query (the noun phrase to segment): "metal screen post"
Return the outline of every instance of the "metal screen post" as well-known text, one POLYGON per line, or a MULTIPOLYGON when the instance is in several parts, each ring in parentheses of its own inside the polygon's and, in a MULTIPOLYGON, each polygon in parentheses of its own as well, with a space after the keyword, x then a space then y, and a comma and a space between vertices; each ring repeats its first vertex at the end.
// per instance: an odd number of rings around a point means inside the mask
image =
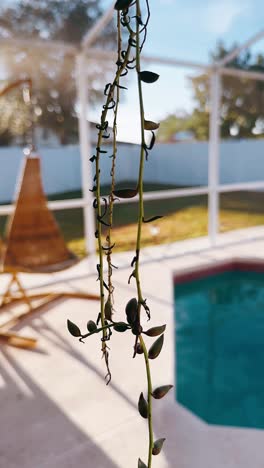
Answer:
POLYGON ((208 234, 211 245, 215 245, 218 232, 219 216, 219 195, 218 191, 219 179, 219 160, 220 126, 220 115, 221 93, 221 77, 218 71, 214 70, 211 75, 210 80, 210 115, 209 130, 208 173, 209 196, 208 203, 208 234))
POLYGON ((78 118, 79 126, 80 151, 81 159, 81 168, 82 188, 84 204, 84 225, 85 245, 87 253, 91 254, 95 254, 96 251, 94 234, 95 230, 95 226, 94 211, 92 206, 93 200, 93 195, 89 190, 93 184, 93 179, 90 160, 89 159, 92 155, 92 151, 90 131, 90 125, 87 116, 87 111, 89 102, 88 95, 87 70, 85 55, 79 54, 76 58, 76 75, 77 93, 79 108, 78 118))

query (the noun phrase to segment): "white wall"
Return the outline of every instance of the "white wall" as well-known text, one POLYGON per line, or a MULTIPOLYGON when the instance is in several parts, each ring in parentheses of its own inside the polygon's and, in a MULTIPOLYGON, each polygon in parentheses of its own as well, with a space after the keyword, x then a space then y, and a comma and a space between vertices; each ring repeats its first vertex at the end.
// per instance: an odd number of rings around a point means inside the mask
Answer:
MULTIPOLYGON (((64 147, 57 149, 52 149, 46 148, 39 151, 42 159, 42 170, 44 186, 46 193, 52 194, 53 193, 74 190, 80 188, 80 166, 79 151, 77 147, 64 147)), ((0 148, 0 202, 4 202, 12 200, 15 189, 16 182, 24 155, 23 154, 21 148, 0 148)))
MULTIPOLYGON (((193 143, 157 144, 149 155, 149 159, 145 167, 145 181, 154 182, 182 185, 207 185, 208 142, 193 143)), ((221 161, 220 165, 221 175, 221 183, 256 181, 264 179, 264 140, 252 140, 236 142, 229 141, 221 143, 221 161)), ((67 146, 58 148, 43 148, 39 150, 42 160, 43 179, 45 191, 50 194, 80 189, 81 185, 79 146, 67 146)), ((23 155, 21 149, 14 147, 10 148, 0 148, 0 203, 6 202, 12 199, 16 180, 23 155)), ((131 145, 120 145, 116 178, 117 182, 128 180, 137 181, 139 156, 139 147, 131 145)), ((109 153, 101 156, 102 165, 101 176, 102 183, 107 183, 110 179, 111 160, 108 156, 112 154, 109 147, 109 153)))
MULTIPOLYGON (((177 185, 208 185, 208 142, 191 142, 189 143, 183 143, 160 145, 156 145, 153 149, 149 157, 150 164, 146 166, 146 174, 147 180, 152 181, 176 184, 177 185)), ((221 143, 220 152, 220 183, 224 184, 226 183, 247 182, 264 180, 264 139, 262 140, 227 141, 221 143)))
POLYGON ((224 142, 221 146, 221 161, 220 165, 221 175, 221 183, 245 182, 258 181, 264 180, 264 140, 245 140, 240 142, 224 142))

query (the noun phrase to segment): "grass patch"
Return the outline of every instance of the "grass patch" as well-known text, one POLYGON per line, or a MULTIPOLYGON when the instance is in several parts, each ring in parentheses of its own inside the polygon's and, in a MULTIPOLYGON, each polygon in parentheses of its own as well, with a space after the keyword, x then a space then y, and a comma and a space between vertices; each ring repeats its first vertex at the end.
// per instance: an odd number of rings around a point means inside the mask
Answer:
MULTIPOLYGON (((159 214, 165 217, 153 223, 143 225, 142 240, 142 246, 147 246, 178 241, 207 235, 208 229, 208 203, 207 196, 203 195, 163 200, 145 202, 145 214, 147 218, 159 214), (151 232, 154 224, 160 232, 154 237, 151 232)), ((226 232, 232 230, 255 226, 264 224, 264 192, 242 192, 225 193, 220 196, 220 232, 226 232)), ((117 204, 115 208, 114 219, 113 240, 116 244, 116 251, 135 250, 135 236, 137 228, 137 204, 117 204)), ((82 210, 68 210, 63 212, 57 212, 56 216, 71 249, 81 256, 85 254, 83 234, 83 225, 82 210)), ((145 191, 169 189, 174 188, 170 186, 148 184, 145 191)))
MULTIPOLYGON (((207 213, 207 196, 193 196, 165 200, 149 201, 145 203, 145 214, 147 218, 156 215, 163 215, 164 218, 155 222, 143 225, 142 246, 165 243, 207 235, 208 224, 207 213), (154 225, 158 231, 156 236, 151 235, 154 225)), ((264 224, 264 193, 242 191, 222 194, 220 198, 220 231, 225 232, 236 229, 255 226, 264 224)), ((133 250, 135 246, 135 236, 137 228, 137 205, 132 203, 119 205, 115 204, 113 240, 116 244, 116 251, 133 250)), ((54 211, 55 216, 62 230, 68 245, 75 253, 81 256, 85 256, 85 248, 83 234, 83 209, 71 209, 54 211)), ((81 198, 81 192, 69 192, 65 194, 56 194, 48 199, 60 199, 81 198)), ((145 191, 170 189, 175 187, 158 184, 146 184, 145 191)), ((0 229, 3 234, 5 217, 0 217, 0 229)), ((104 187, 103 193, 108 194, 108 187, 104 187)), ((132 185, 129 183, 122 186, 132 185)))

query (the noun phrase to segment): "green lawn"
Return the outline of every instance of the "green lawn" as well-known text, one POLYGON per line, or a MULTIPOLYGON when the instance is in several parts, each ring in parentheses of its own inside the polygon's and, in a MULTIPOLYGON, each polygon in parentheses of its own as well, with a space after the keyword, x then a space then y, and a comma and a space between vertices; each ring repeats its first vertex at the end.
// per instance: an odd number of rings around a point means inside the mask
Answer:
MULTIPOLYGON (((155 222, 159 232, 154 239, 151 233, 151 227, 153 223, 143 225, 142 245, 145 246, 157 243, 164 243, 207 235, 207 196, 191 196, 165 200, 145 202, 145 217, 150 217, 158 214, 165 217, 155 222)), ((244 192, 222 193, 220 200, 220 228, 221 232, 264 224, 264 192, 244 192)), ((132 203, 122 205, 117 202, 115 206, 113 239, 116 244, 116 251, 132 249, 135 247, 135 240, 137 213, 137 205, 132 203)), ((72 209, 56 211, 55 216, 63 232, 69 247, 79 255, 85 255, 83 233, 83 220, 82 209, 72 209)), ((61 194, 50 197, 48 199, 78 198, 82 195, 79 191, 65 194, 61 194)), ((160 190, 174 187, 155 184, 146 184, 145 190, 160 190)), ((5 221, 4 217, 0 217, 0 228, 2 233, 5 221)), ((108 194, 108 188, 104 187, 103 194, 108 194)), ((132 184, 123 184, 129 186, 132 184)))

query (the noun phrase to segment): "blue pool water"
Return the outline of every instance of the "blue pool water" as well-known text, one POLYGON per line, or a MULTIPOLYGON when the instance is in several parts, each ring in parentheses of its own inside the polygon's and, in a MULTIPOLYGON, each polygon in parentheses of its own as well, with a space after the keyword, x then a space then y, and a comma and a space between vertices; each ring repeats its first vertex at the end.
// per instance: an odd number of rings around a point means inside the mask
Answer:
POLYGON ((208 423, 233 426, 264 428, 264 273, 229 271, 175 286, 176 341, 176 392, 178 401, 208 423))

